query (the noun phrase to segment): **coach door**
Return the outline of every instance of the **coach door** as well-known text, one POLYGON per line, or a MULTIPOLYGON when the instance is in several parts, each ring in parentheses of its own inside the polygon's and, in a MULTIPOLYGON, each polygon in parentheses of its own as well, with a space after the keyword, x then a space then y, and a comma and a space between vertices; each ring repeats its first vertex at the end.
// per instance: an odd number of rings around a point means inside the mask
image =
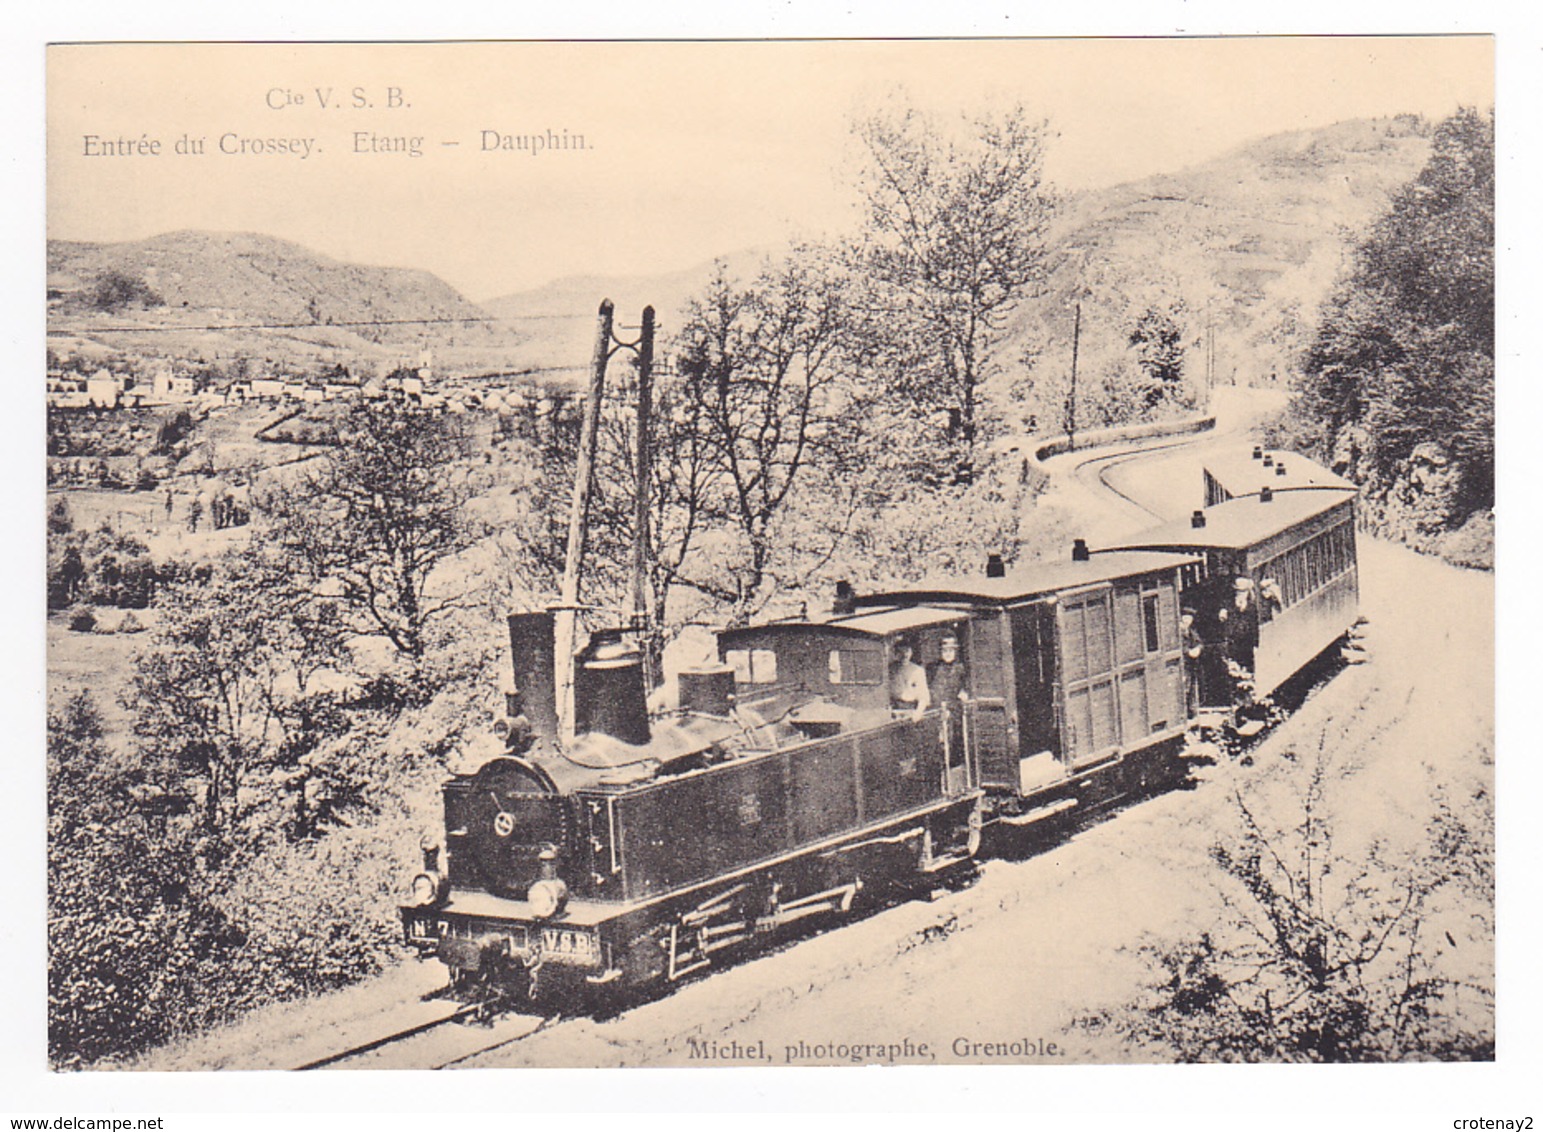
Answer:
POLYGON ((1112 614, 1112 588, 1107 583, 1061 595, 1057 618, 1060 652, 1063 758, 1074 769, 1112 754, 1119 741, 1112 614))
POLYGON ((1181 658, 1178 640, 1178 614, 1173 582, 1171 578, 1131 580, 1117 584, 1114 592, 1116 683, 1121 748, 1129 751, 1142 745, 1150 735, 1163 733, 1183 724, 1184 712, 1181 658))
POLYGON ((981 785, 1016 786, 1018 759, 1014 738, 1015 722, 1009 711, 1007 699, 1013 666, 1010 642, 1006 637, 1006 616, 994 611, 976 615, 968 624, 969 699, 965 714, 965 740, 969 759, 981 785))

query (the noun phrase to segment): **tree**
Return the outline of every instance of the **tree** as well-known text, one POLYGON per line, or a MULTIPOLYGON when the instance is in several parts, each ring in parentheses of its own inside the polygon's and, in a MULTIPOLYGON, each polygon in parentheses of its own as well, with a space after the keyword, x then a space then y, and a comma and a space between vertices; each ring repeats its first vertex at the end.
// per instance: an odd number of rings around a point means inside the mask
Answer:
POLYGON ((655 591, 663 595, 671 585, 686 585, 732 606, 740 618, 761 599, 778 547, 777 524, 802 479, 815 467, 839 458, 842 423, 855 406, 848 362, 849 324, 840 286, 808 249, 766 268, 748 287, 732 283, 722 268, 702 296, 688 305, 684 325, 673 343, 674 376, 660 385, 657 450, 671 454, 659 463, 654 497, 658 500, 656 551, 661 575, 655 591), (696 553, 717 533, 717 551, 709 557, 696 553))
POLYGON ((457 418, 420 410, 358 403, 339 422, 336 446, 290 486, 273 488, 253 503, 268 516, 270 539, 314 586, 333 586, 355 632, 385 637, 400 655, 416 664, 425 654, 428 626, 466 597, 458 586, 431 595, 428 584, 437 567, 473 544, 482 532, 463 512, 475 489, 468 464, 470 443, 457 418))
POLYGON ((162 297, 149 287, 143 278, 115 268, 110 268, 102 273, 96 280, 90 293, 89 303, 93 308, 106 312, 116 311, 132 304, 148 307, 165 305, 162 297))
POLYGON ((347 655, 333 603, 292 587, 287 561, 251 546, 216 561, 206 574, 186 575, 166 585, 157 603, 162 615, 148 647, 139 655, 125 704, 135 713, 134 733, 204 782, 203 825, 231 844, 244 817, 267 799, 250 792, 326 738, 322 724, 341 729, 329 695, 316 686, 319 674, 346 665, 347 655))
POLYGON ((855 130, 867 153, 859 188, 867 213, 866 233, 854 251, 854 261, 875 286, 876 327, 882 335, 908 338, 917 366, 891 371, 887 377, 895 392, 925 407, 947 411, 955 420, 961 473, 968 479, 974 472, 981 421, 980 387, 994 372, 992 351, 1015 304, 1040 286, 1045 275, 1044 248, 1054 202, 1041 177, 1048 125, 1030 120, 1023 107, 957 124, 951 129, 907 107, 861 120, 855 130))
POLYGON ((158 427, 153 453, 157 455, 172 455, 194 430, 195 422, 190 412, 186 409, 180 409, 176 413, 163 418, 158 427))
POLYGON ((54 1066, 67 1069, 106 1055, 136 1050, 166 1038, 214 1009, 205 990, 209 974, 223 970, 240 939, 230 922, 210 904, 201 891, 203 870, 190 841, 154 813, 175 810, 174 799, 155 779, 155 765, 141 762, 131 769, 115 762, 106 745, 101 715, 85 692, 48 716, 48 1048, 54 1066))
POLYGON ((1165 308, 1148 306, 1136 320, 1130 331, 1129 342, 1136 355, 1137 363, 1146 378, 1145 400, 1147 409, 1154 408, 1164 400, 1173 397, 1182 386, 1184 353, 1183 339, 1184 333, 1177 319, 1184 309, 1181 302, 1165 308))
MULTIPOLYGON (((788 567, 812 546, 796 544, 780 524, 800 503, 801 493, 827 483, 836 468, 855 458, 849 450, 859 405, 842 283, 830 259, 816 249, 800 248, 779 261, 767 261, 748 283, 732 279, 725 264, 683 313, 683 326, 666 340, 654 375, 649 500, 651 622, 656 629, 707 608, 729 620, 747 617, 790 581, 788 567)), ((635 370, 612 364, 603 408, 585 568, 585 603, 630 611, 637 439, 635 370)), ((550 430, 529 440, 543 471, 533 490, 518 549, 508 548, 506 567, 534 592, 553 588, 561 571, 577 447, 578 411, 554 399, 550 430)), ((827 512, 843 508, 839 498, 823 495, 827 512)))
POLYGON ((1430 159, 1415 180, 1396 194, 1387 213, 1356 248, 1350 270, 1322 312, 1318 332, 1305 357, 1296 406, 1307 439, 1319 453, 1365 484, 1374 503, 1381 503, 1409 484, 1410 460, 1421 445, 1433 445, 1458 469, 1458 488, 1441 507, 1440 524, 1457 526, 1472 512, 1494 506, 1493 286, 1494 210, 1494 116, 1467 107, 1435 128, 1430 159))
POLYGON ((63 496, 56 498, 49 508, 47 519, 47 531, 49 536, 67 535, 74 530, 73 516, 67 501, 63 496))

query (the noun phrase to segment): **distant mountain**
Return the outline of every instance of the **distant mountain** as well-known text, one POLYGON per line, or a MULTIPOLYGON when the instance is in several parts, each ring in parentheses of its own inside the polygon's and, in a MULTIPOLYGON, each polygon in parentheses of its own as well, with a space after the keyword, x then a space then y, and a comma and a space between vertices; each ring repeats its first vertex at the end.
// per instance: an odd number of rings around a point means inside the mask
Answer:
POLYGON ((700 293, 712 278, 720 259, 732 277, 745 280, 754 276, 773 249, 755 248, 729 253, 686 269, 655 275, 563 277, 538 288, 483 301, 484 309, 519 337, 514 349, 515 364, 522 368, 566 370, 587 366, 593 350, 597 312, 600 302, 608 297, 614 304, 617 324, 636 325, 645 306, 654 305, 661 339, 680 327, 680 316, 690 299, 700 293))
POLYGON ((172 354, 186 352, 277 354, 286 358, 318 352, 340 354, 354 349, 366 355, 399 353, 421 342, 427 328, 438 341, 453 333, 468 343, 481 343, 500 333, 482 321, 448 322, 444 320, 486 320, 487 314, 429 271, 355 265, 334 260, 291 242, 260 234, 181 231, 121 244, 48 241, 50 328, 118 348, 172 354), (141 301, 105 310, 94 303, 99 282, 111 273, 137 282, 161 301, 159 306, 141 301))
MULTIPOLYGON (((1069 369, 1074 310, 1081 303, 1081 372, 1096 381, 1100 363, 1126 349, 1132 321, 1150 306, 1170 310, 1183 331, 1190 376, 1210 370, 1218 382, 1284 380, 1354 240, 1387 206, 1392 193, 1415 176, 1429 153, 1426 125, 1413 116, 1358 121, 1259 139, 1195 167, 1067 198, 1049 234, 1047 287, 1012 313, 996 358, 1005 380, 1052 406, 1069 369)), ((117 350, 155 355, 392 362, 432 344, 437 368, 467 371, 542 371, 559 381, 579 381, 592 353, 595 313, 601 298, 613 299, 619 326, 634 326, 647 303, 656 307, 663 339, 680 326, 680 310, 712 277, 714 262, 655 275, 571 277, 475 305, 429 272, 341 263, 286 241, 262 235, 184 231, 116 245, 49 241, 50 342, 58 349, 117 350), (109 271, 140 282, 165 304, 146 310, 137 301, 106 312, 92 306, 93 289, 109 271)), ((726 253, 730 274, 749 279, 772 248, 726 253)))

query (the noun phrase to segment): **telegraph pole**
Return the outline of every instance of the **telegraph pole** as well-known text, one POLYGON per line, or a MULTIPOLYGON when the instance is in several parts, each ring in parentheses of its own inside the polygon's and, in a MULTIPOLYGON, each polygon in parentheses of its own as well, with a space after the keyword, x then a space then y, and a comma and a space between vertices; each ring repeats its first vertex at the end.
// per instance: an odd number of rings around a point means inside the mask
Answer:
POLYGON ((645 678, 650 688, 659 684, 650 629, 652 605, 649 580, 650 548, 650 522, 652 376, 655 326, 655 311, 651 305, 643 310, 640 337, 635 348, 637 356, 636 449, 636 487, 634 521, 633 598, 635 625, 641 635, 645 678))
POLYGON ((576 730, 574 689, 575 675, 574 668, 579 588, 587 529, 588 508, 592 487, 606 368, 611 353, 613 305, 607 298, 599 306, 595 347, 581 433, 560 602, 554 617, 557 716, 560 739, 564 746, 572 744, 576 730))
POLYGON ((1206 394, 1208 406, 1215 385, 1214 346, 1214 325, 1212 307, 1208 300, 1206 311, 1206 394))

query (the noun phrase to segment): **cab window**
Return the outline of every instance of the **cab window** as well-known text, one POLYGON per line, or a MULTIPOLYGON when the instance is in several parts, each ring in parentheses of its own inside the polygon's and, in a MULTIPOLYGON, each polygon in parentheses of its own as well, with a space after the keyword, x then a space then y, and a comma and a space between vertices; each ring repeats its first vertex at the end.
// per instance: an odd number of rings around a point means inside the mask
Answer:
POLYGON ((830 649, 828 667, 829 682, 833 685, 877 685, 883 682, 883 674, 881 654, 875 650, 830 649))
POLYGON ((777 656, 774 650, 760 649, 735 649, 726 651, 725 662, 734 669, 736 683, 744 684, 769 684, 777 682, 777 656))

